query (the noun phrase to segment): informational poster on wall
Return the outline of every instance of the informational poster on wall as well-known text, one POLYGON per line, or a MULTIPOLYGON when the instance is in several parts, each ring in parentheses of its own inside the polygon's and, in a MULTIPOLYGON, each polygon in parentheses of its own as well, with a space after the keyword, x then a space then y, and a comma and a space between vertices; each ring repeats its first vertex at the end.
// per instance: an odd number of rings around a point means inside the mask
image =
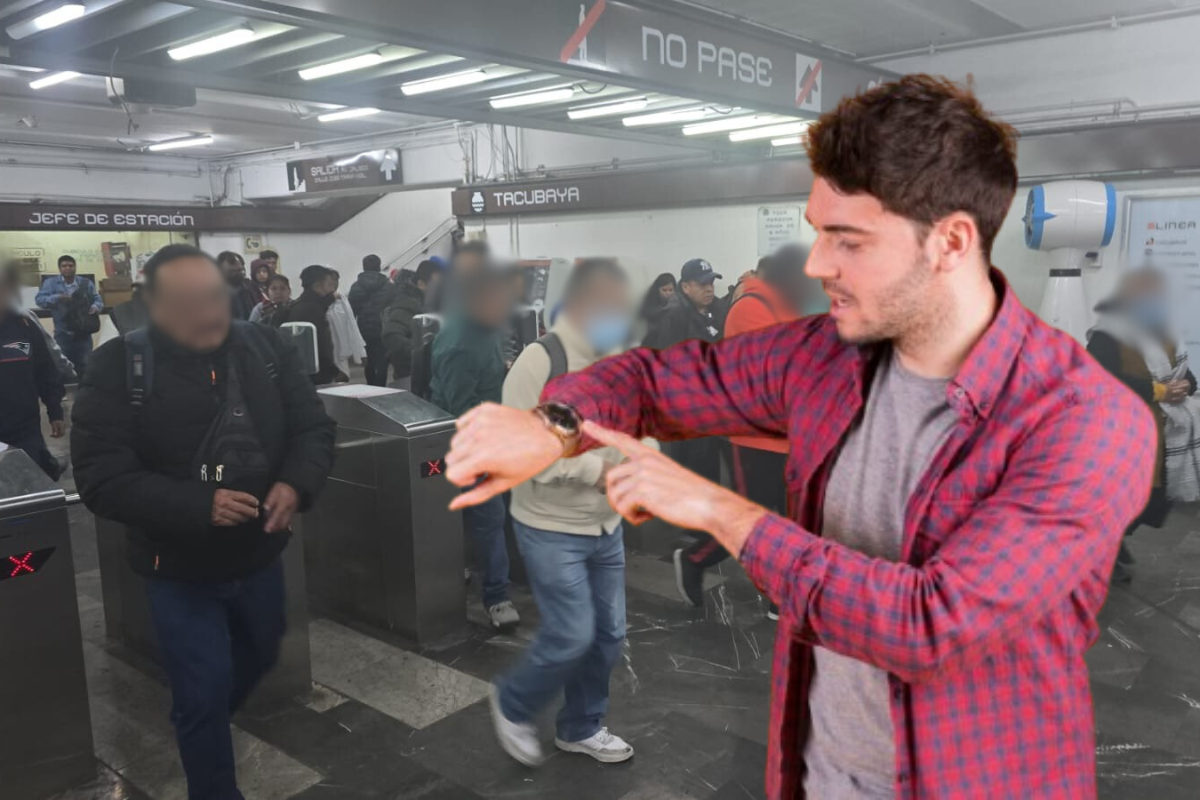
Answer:
POLYGON ((1178 196, 1174 197, 1134 197, 1130 199, 1126 254, 1128 267, 1155 266, 1166 273, 1171 284, 1171 295, 1177 302, 1173 316, 1187 346, 1191 365, 1200 364, 1200 196, 1178 196))
POLYGON ((799 238, 802 215, 801 206, 772 206, 759 208, 757 216, 758 242, 758 254, 760 258, 773 253, 783 245, 795 242, 799 238))

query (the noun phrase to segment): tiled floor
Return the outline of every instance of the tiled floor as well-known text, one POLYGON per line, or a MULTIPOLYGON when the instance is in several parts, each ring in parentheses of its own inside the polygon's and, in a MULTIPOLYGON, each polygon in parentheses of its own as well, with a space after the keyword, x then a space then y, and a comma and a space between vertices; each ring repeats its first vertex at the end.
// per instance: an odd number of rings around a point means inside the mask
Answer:
MULTIPOLYGON (((310 626, 315 692, 258 716, 243 714, 236 721, 235 739, 244 791, 249 800, 399 798, 438 800, 511 797, 583 800, 666 800, 670 798, 760 798, 762 791, 773 624, 765 619, 762 600, 732 562, 712 578, 704 610, 687 609, 677 600, 668 554, 675 537, 662 532, 640 536, 642 550, 631 553, 628 586, 628 644, 614 677, 610 726, 634 745, 638 755, 626 765, 602 766, 585 758, 555 753, 539 771, 523 769, 501 752, 492 737, 485 698, 487 682, 526 646, 537 613, 526 591, 515 597, 527 624, 510 636, 493 634, 472 606, 468 632, 438 649, 414 649, 399 637, 342 619, 314 618, 310 626)), ((1195 509, 1179 509, 1163 531, 1140 531, 1130 542, 1138 561, 1133 585, 1112 590, 1100 621, 1101 637, 1087 656, 1094 687, 1099 792, 1102 798, 1200 798, 1200 516, 1195 509)), ((105 639, 92 521, 84 509, 72 509, 73 537, 99 773, 97 781, 60 797, 64 800, 171 800, 185 796, 167 719, 168 693, 154 667, 105 639)))

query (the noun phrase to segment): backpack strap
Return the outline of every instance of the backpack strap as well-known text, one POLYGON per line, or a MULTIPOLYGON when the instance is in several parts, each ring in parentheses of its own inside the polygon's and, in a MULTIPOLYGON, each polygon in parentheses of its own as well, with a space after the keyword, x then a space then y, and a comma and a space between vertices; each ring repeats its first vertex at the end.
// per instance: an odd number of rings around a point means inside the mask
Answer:
POLYGON ((233 320, 233 327, 255 356, 264 366, 269 377, 277 387, 280 383, 280 372, 278 364, 278 354, 268 341, 259 324, 240 320, 233 320))
POLYGON ((153 350, 147 328, 138 328, 125 334, 124 339, 126 359, 126 381, 131 404, 135 410, 135 414, 140 413, 152 390, 154 366, 153 350))
POLYGON ((546 350, 551 362, 551 367, 547 383, 552 380, 568 372, 568 358, 560 337, 551 331, 534 342, 546 350))
POLYGON ((754 298, 763 304, 776 320, 778 320, 778 314, 771 300, 765 295, 755 292, 748 291, 742 294, 731 303, 730 309, 742 300, 749 298, 754 298))

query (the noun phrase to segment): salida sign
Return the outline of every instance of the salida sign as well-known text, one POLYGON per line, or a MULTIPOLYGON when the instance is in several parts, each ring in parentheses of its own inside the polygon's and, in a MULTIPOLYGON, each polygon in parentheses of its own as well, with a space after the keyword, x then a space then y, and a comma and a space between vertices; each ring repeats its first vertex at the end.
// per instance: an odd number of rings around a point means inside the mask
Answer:
POLYGON ((399 149, 390 148, 350 155, 288 162, 289 189, 293 191, 318 192, 361 187, 369 188, 402 183, 399 149))

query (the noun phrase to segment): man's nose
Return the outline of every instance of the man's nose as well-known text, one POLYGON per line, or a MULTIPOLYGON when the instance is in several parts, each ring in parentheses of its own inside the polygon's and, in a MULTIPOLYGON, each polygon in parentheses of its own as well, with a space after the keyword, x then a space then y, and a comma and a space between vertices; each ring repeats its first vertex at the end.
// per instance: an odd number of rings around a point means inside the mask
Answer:
POLYGON ((804 272, 810 279, 823 280, 833 279, 837 277, 838 272, 834 265, 833 261, 828 255, 825 248, 818 243, 812 249, 805 263, 804 272))

